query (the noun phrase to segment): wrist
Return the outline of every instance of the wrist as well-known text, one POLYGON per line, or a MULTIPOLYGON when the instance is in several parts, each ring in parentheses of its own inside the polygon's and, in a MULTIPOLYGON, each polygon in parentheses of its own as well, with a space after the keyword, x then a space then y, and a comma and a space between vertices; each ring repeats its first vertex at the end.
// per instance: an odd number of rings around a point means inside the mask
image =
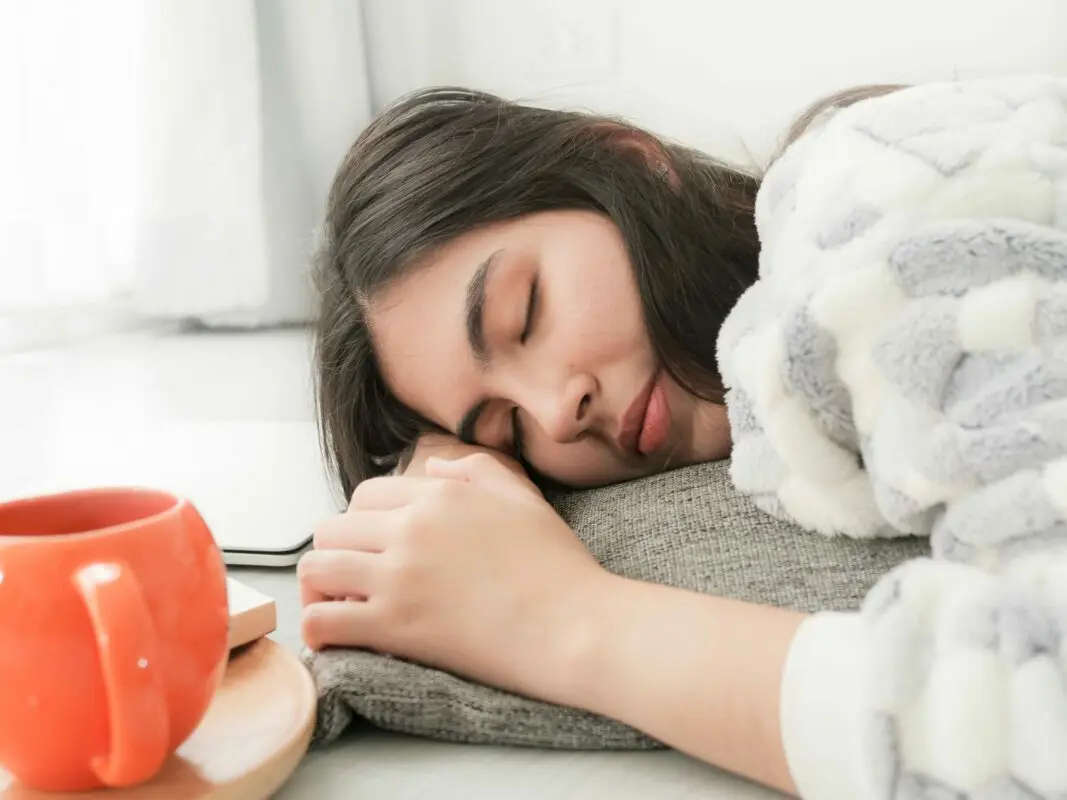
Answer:
POLYGON ((558 627, 547 631, 539 657, 528 662, 535 672, 529 677, 538 684, 531 694, 551 703, 589 710, 591 691, 604 676, 603 666, 605 654, 609 649, 606 641, 607 631, 614 626, 611 621, 611 606, 626 589, 628 581, 596 565, 579 584, 571 585, 567 600, 559 606, 558 627))
POLYGON ((602 570, 602 574, 590 586, 581 605, 581 611, 573 617, 570 634, 557 664, 560 681, 560 696, 555 702, 618 719, 623 715, 618 703, 630 687, 626 686, 640 635, 632 628, 645 588, 651 585, 602 570), (628 663, 620 665, 620 660, 628 663))

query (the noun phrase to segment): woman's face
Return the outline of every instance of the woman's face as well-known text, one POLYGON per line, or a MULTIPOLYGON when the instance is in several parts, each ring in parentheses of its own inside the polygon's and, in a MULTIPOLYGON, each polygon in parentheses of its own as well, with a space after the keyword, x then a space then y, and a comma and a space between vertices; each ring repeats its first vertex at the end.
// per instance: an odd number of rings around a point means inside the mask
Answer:
POLYGON ((568 210, 542 212, 475 230, 451 242, 373 299, 370 317, 378 357, 386 381, 399 400, 430 421, 468 441, 520 456, 537 471, 566 485, 600 485, 725 456, 730 446, 724 408, 695 399, 665 374, 651 346, 624 242, 613 222, 594 212, 568 210))

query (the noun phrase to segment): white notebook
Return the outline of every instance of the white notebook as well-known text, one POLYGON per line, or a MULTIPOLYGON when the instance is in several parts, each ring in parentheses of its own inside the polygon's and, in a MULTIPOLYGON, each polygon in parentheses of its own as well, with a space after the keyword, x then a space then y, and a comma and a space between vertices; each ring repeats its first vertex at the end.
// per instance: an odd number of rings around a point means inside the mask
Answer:
MULTIPOLYGON (((80 426, 51 437, 12 428, 13 451, 21 456, 0 462, 0 499, 88 486, 131 485, 155 487, 188 497, 207 521, 228 565, 293 566, 310 543, 315 526, 344 509, 331 490, 313 421, 216 421, 182 420, 161 422, 132 420, 120 428, 80 426), (22 453, 32 460, 39 469, 24 469, 22 453)), ((9 436, 9 431, 0 430, 0 442, 9 436)))
POLYGON ((229 645, 231 650, 266 636, 276 629, 277 619, 276 604, 272 598, 228 576, 227 585, 230 618, 229 645))

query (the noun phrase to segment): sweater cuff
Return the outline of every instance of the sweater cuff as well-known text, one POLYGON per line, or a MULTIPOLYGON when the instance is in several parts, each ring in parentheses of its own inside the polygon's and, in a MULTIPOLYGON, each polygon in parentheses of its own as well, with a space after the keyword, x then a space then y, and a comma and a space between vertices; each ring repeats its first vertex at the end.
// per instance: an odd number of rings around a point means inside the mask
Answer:
POLYGON ((802 800, 860 800, 869 794, 862 770, 863 761, 858 744, 863 685, 866 672, 863 654, 866 627, 859 614, 827 613, 812 615, 800 625, 789 651, 782 679, 781 718, 783 743, 789 770, 802 800))

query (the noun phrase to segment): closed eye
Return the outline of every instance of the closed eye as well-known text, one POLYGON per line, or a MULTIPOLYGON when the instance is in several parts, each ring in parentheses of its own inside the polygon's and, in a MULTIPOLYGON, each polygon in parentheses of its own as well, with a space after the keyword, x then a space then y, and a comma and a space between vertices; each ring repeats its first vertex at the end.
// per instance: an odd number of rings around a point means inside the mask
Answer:
MULTIPOLYGON (((523 329, 520 335, 519 343, 525 345, 533 331, 536 315, 539 296, 539 276, 535 275, 531 283, 523 329)), ((514 456, 518 461, 523 461, 524 453, 523 430, 518 407, 514 407, 511 412, 512 432, 512 444, 514 456)))
POLYGON ((531 284, 527 305, 524 326, 520 336, 520 343, 525 344, 532 333, 537 309, 537 304, 539 297, 539 276, 535 276, 531 284))
POLYGON ((514 407, 511 412, 512 436, 512 443, 513 457, 519 461, 525 463, 525 451, 523 439, 523 429, 519 413, 519 407, 514 407))

